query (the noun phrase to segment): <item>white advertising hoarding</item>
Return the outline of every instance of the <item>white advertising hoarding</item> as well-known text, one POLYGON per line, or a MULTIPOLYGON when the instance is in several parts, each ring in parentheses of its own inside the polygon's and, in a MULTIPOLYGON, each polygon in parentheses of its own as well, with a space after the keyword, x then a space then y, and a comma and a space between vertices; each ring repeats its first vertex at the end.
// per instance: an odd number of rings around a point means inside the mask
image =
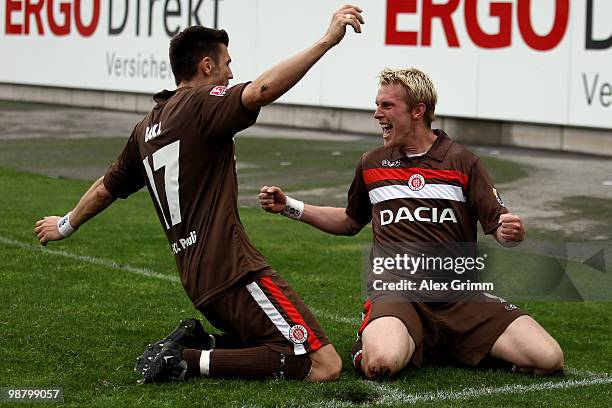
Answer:
MULTIPOLYGON (((350 32, 343 42, 324 57, 295 88, 282 98, 281 102, 305 105, 373 109, 377 85, 375 76, 385 67, 417 67, 431 75, 439 93, 438 115, 607 128, 612 128, 612 0, 359 0, 366 21, 361 36, 350 32)), ((91 89, 149 93, 174 86, 167 54, 169 40, 174 33, 194 23, 213 27, 215 20, 230 33, 230 52, 233 59, 234 83, 251 79, 267 68, 308 46, 322 36, 334 10, 344 3, 324 0, 72 0, 0 0, 0 48, 3 61, 0 67, 0 82, 91 89)))

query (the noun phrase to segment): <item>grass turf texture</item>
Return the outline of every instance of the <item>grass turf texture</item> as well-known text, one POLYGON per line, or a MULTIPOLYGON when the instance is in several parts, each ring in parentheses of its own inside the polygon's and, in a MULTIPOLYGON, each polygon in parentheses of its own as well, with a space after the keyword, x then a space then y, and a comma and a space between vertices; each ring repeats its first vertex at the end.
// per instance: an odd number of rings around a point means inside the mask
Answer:
MULTIPOLYGON (((85 258, 79 260, 53 255, 50 250, 38 249, 32 230, 35 219, 46 214, 63 214, 89 186, 89 182, 57 179, 5 169, 0 172, 0 207, 4 216, 0 228, 1 285, 0 334, 0 387, 63 387, 66 406, 291 406, 393 403, 393 389, 408 394, 510 385, 530 385, 584 378, 572 372, 565 378, 540 379, 527 376, 517 376, 501 370, 478 370, 430 365, 419 371, 406 370, 395 383, 379 385, 361 381, 351 370, 348 354, 355 333, 360 306, 360 275, 362 247, 370 241, 369 228, 354 238, 328 236, 305 225, 253 209, 241 208, 241 216, 254 243, 313 309, 344 360, 344 370, 341 381, 329 384, 271 381, 251 382, 207 379, 156 386, 138 386, 131 366, 146 344, 167 334, 183 316, 197 315, 179 284, 93 264, 85 258)), ((52 244, 49 248, 87 257, 100 258, 176 277, 174 261, 147 194, 138 192, 128 200, 118 202, 68 240, 52 244)), ((612 366, 611 303, 520 303, 557 338, 566 353, 566 366, 576 369, 604 372, 612 366)), ((611 385, 578 388, 444 400, 443 405, 492 406, 514 404, 536 404, 544 406, 605 406, 612 396, 611 385)), ((238 158, 249 163, 249 151, 260 146, 285 148, 288 156, 296 147, 294 141, 245 139, 238 142, 238 158)), ((352 168, 363 149, 344 146, 347 173, 337 180, 331 174, 303 183, 312 188, 326 181, 339 182, 342 177, 352 178, 352 168)), ((77 156, 97 143, 105 146, 109 141, 83 140, 65 146, 77 156)), ((298 142, 299 148, 329 152, 335 142, 298 142)), ((304 163, 293 157, 296 172, 303 166, 325 166, 327 159, 311 165, 304 153, 304 163)), ((487 163, 496 181, 496 161, 487 163)), ((98 157, 101 166, 110 159, 98 157)), ((517 167, 504 161, 503 166, 517 167)))

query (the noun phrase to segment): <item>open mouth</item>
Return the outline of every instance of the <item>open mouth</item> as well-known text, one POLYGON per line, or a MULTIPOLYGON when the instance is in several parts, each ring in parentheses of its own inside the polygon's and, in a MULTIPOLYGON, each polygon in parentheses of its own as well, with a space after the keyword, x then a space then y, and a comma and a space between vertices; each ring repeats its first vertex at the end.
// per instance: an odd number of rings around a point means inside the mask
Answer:
POLYGON ((384 123, 380 123, 381 128, 383 132, 383 137, 385 137, 389 135, 393 126, 389 124, 384 123))

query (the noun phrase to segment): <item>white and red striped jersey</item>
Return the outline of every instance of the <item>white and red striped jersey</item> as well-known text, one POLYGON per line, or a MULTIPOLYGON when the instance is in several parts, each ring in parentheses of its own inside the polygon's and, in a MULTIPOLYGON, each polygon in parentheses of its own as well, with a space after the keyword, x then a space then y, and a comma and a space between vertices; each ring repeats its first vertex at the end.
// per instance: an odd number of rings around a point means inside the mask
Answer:
POLYGON ((380 148, 367 152, 361 157, 348 196, 347 214, 362 225, 371 221, 375 243, 398 242, 475 242, 477 238, 476 224, 480 222, 485 233, 493 233, 498 226, 499 215, 508 212, 498 196, 490 177, 479 158, 463 146, 454 142, 441 130, 434 130, 437 139, 427 153, 419 156, 407 156, 398 148, 380 148))

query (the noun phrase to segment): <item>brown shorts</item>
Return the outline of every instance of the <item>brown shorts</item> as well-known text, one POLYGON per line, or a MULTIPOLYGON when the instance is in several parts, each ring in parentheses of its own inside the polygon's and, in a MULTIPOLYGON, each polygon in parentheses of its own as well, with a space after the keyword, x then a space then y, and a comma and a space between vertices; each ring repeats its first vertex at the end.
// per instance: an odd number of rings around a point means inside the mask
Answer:
POLYGON ((420 368, 424 356, 429 360, 448 360, 475 367, 490 351, 495 342, 513 320, 528 313, 500 298, 477 294, 471 301, 451 303, 433 308, 431 304, 405 301, 379 301, 373 302, 368 299, 364 305, 364 317, 359 330, 359 336, 369 323, 379 317, 388 316, 397 317, 403 322, 417 346, 410 363, 420 368))
POLYGON ((328 338, 313 315, 303 301, 292 289, 287 282, 270 269, 265 269, 254 274, 250 278, 231 288, 217 299, 199 308, 200 312, 219 330, 238 339, 247 347, 264 345, 275 351, 285 354, 301 355, 314 351, 329 343, 328 338))

